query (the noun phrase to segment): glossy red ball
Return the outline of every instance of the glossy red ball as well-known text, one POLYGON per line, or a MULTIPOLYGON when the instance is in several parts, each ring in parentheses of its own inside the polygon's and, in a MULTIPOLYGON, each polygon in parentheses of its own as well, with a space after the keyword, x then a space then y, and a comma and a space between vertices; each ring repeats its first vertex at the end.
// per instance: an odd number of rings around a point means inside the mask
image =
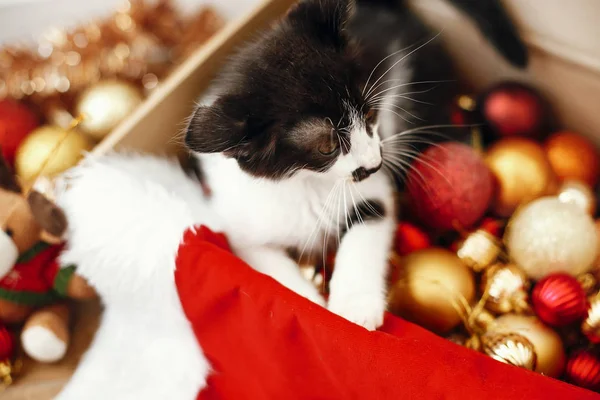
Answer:
POLYGON ((14 340, 12 335, 6 327, 0 326, 0 361, 8 358, 12 357, 14 349, 14 340))
POLYGON ((474 226, 482 217, 488 209, 492 198, 494 187, 493 176, 478 153, 472 148, 464 144, 448 142, 439 145, 430 147, 416 159, 407 177, 407 190, 411 205, 417 218, 427 226, 431 228, 443 231, 457 228, 468 229, 474 226))
POLYGON ((412 224, 406 222, 402 222, 397 225, 397 228, 395 238, 395 250, 399 256, 404 256, 413 252, 431 247, 431 242, 429 236, 419 228, 412 224))
POLYGON ((568 325, 585 317, 588 305, 587 299, 585 291, 577 279, 570 275, 562 273, 550 275, 540 280, 535 286, 532 295, 533 308, 540 320, 553 327, 560 327, 568 325))
POLYGON ((2 150, 2 154, 10 165, 14 165, 15 154, 19 146, 29 133, 35 129, 39 124, 38 119, 34 112, 30 110, 27 106, 19 102, 12 100, 0 100, 0 146, 2 150))
POLYGON ((595 354, 587 350, 580 350, 571 355, 568 360, 565 371, 565 375, 568 381, 576 385, 587 389, 594 390, 600 389, 600 358, 595 354))
POLYGON ((508 82, 499 85, 486 94, 481 103, 481 112, 484 119, 489 127, 497 136, 504 137, 522 136, 529 137, 537 137, 541 134, 547 118, 544 104, 540 95, 530 87, 519 83, 512 82, 508 82))

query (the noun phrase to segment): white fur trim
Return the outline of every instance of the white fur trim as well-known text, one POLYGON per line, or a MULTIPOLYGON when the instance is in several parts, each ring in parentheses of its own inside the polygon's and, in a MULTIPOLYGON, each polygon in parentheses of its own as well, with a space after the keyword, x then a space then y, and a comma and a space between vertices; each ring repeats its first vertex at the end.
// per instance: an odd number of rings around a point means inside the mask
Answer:
POLYGON ((0 231, 0 279, 7 275, 13 268, 19 256, 17 247, 12 240, 4 231, 0 231))
POLYGON ((112 154, 96 159, 89 157, 65 177, 63 190, 58 193, 57 203, 64 209, 69 221, 68 247, 61 257, 61 262, 78 265, 78 272, 94 286, 104 302, 105 308, 100 327, 89 350, 85 355, 72 379, 57 400, 146 399, 195 399, 199 390, 205 386, 209 367, 190 325, 183 312, 174 281, 175 258, 184 230, 197 223, 207 223, 218 228, 217 222, 207 220, 208 215, 199 185, 187 177, 176 163, 152 156, 112 154))
POLYGON ((47 363, 51 363, 56 362, 62 359, 66 353, 67 347, 67 343, 58 338, 51 330, 41 326, 34 326, 28 328, 21 333, 21 340, 24 351, 32 358, 38 362, 47 363))

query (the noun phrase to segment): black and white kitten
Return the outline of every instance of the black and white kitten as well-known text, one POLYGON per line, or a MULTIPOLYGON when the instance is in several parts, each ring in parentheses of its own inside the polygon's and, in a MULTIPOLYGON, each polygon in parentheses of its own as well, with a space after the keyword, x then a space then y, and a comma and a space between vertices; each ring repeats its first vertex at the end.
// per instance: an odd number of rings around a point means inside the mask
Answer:
POLYGON ((444 123, 447 117, 440 109, 454 93, 451 85, 438 83, 452 78, 450 63, 426 28, 402 6, 390 0, 360 1, 357 8, 354 0, 304 0, 295 5, 277 25, 244 48, 226 67, 209 102, 197 108, 190 121, 185 144, 199 157, 204 178, 211 191, 210 205, 220 219, 236 253, 250 265, 313 301, 325 306, 325 301, 299 271, 297 261, 288 256, 290 248, 301 254, 322 253, 332 241, 339 246, 327 306, 329 310, 368 329, 374 329, 382 324, 386 301, 387 260, 395 227, 394 186, 391 177, 381 169, 383 163, 405 167, 408 161, 400 156, 411 153, 410 143, 404 143, 401 134, 421 120, 433 125, 444 123))

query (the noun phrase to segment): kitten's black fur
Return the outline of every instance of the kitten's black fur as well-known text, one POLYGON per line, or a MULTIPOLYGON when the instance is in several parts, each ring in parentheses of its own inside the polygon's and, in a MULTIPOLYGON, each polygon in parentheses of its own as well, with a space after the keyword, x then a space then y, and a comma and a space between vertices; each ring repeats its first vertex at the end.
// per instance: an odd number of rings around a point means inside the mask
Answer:
MULTIPOLYGON (((221 152, 236 159, 242 169, 255 176, 280 179, 302 169, 326 172, 340 155, 346 153, 350 144, 344 129, 349 123, 348 107, 355 108, 371 130, 378 111, 366 102, 364 90, 371 73, 379 62, 391 53, 390 49, 399 42, 410 47, 393 61, 416 49, 399 67, 411 69, 411 82, 448 81, 437 85, 414 85, 410 98, 415 100, 409 112, 420 119, 423 125, 449 124, 449 104, 456 91, 451 63, 438 40, 427 42, 435 36, 400 0, 346 0, 303 0, 294 6, 279 24, 243 49, 225 69, 217 86, 216 100, 209 106, 199 106, 189 124, 185 142, 191 150, 201 153, 221 152)), ((516 65, 526 64, 526 53, 512 26, 496 0, 450 0, 474 18, 493 43, 516 65)), ((379 66, 369 84, 380 77, 387 67, 379 66)))

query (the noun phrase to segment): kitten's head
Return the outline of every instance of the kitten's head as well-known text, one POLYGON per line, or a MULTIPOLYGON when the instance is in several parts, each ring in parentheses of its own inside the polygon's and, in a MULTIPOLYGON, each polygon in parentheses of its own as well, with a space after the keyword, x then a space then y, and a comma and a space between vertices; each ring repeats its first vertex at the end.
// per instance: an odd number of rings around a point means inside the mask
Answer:
POLYGON ((381 167, 382 161, 379 136, 376 123, 376 112, 366 104, 363 93, 365 79, 357 65, 357 49, 347 36, 345 30, 353 8, 353 0, 304 0, 295 6, 277 26, 241 51, 224 72, 218 88, 216 100, 209 106, 200 106, 193 115, 187 131, 186 144, 193 151, 200 153, 222 153, 235 159, 243 170, 255 176, 276 179, 287 178, 300 171, 329 177, 362 180, 381 167))

